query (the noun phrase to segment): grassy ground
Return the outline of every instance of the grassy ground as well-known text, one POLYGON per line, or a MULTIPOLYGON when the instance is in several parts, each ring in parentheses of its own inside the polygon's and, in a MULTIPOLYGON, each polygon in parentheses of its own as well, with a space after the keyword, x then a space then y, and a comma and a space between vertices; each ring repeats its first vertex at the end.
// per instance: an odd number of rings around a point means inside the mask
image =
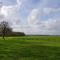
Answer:
POLYGON ((60 36, 25 36, 23 37, 5 37, 5 40, 2 39, 2 37, 0 37, 0 60, 60 60, 60 36))

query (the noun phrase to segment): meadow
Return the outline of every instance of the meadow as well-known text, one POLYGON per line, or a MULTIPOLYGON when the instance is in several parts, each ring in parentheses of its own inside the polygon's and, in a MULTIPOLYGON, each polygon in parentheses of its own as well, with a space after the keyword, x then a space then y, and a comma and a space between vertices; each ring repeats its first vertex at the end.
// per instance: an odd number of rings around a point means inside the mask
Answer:
POLYGON ((5 40, 2 39, 2 37, 0 37, 0 60, 60 60, 60 36, 20 36, 18 37, 5 37, 5 40))

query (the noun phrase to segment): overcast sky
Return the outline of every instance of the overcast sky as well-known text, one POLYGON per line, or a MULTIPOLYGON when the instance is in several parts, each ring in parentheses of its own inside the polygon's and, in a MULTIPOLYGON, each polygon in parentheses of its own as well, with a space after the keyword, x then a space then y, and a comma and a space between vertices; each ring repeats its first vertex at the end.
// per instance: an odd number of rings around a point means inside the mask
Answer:
POLYGON ((25 32, 27 34, 43 34, 48 35, 46 34, 51 35, 60 35, 60 0, 0 0, 1 3, 2 1, 2 7, 0 2, 0 22, 4 20, 9 22, 10 26, 12 27, 14 31, 25 32))

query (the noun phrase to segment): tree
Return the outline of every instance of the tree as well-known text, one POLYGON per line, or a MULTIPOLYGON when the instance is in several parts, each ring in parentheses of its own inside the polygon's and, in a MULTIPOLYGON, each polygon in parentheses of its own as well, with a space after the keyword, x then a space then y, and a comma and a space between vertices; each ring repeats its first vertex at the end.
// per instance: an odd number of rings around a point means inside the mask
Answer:
POLYGON ((21 32, 16 32, 12 31, 12 29, 9 25, 9 23, 5 21, 2 21, 0 24, 0 36, 1 34, 3 38, 5 41, 5 36, 25 36, 25 33, 21 32))
POLYGON ((11 31, 12 33, 12 29, 10 27, 8 22, 4 21, 3 20, 0 24, 0 28, 2 35, 3 39, 5 40, 4 36, 5 38, 5 34, 6 35, 10 33, 11 31))

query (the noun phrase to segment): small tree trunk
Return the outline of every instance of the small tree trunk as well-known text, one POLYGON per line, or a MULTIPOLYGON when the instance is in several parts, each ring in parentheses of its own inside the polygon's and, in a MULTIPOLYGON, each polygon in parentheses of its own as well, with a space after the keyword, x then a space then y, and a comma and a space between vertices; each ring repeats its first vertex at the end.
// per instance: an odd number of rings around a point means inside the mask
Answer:
POLYGON ((3 40, 5 40, 5 37, 3 35, 3 40))
POLYGON ((5 41, 5 28, 2 33, 2 36, 5 41))

